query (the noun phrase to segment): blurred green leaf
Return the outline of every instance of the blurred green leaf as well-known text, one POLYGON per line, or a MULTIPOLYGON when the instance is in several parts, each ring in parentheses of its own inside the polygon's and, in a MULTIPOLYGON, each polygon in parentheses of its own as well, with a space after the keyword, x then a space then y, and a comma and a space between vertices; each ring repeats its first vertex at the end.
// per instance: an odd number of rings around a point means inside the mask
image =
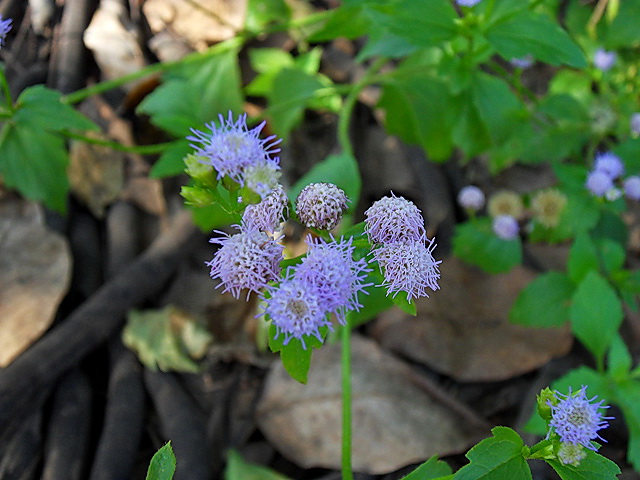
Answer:
POLYGON ((245 461, 236 450, 229 450, 227 457, 227 464, 224 475, 224 480, 289 480, 289 478, 265 467, 259 466, 245 461))
POLYGON ((193 150, 186 139, 178 139, 173 142, 172 145, 165 150, 154 164, 149 174, 151 178, 163 178, 177 175, 185 171, 184 157, 193 150))
POLYGON ((620 469, 614 462, 603 456, 589 449, 585 449, 586 457, 580 461, 579 466, 567 465, 555 460, 547 459, 545 460, 556 472, 562 480, 593 480, 614 479, 621 473, 620 469))
POLYGON ((571 247, 567 265, 569 278, 578 285, 589 272, 599 270, 599 262, 595 246, 591 240, 590 236, 584 232, 580 232, 571 247))
POLYGON ((607 369, 608 375, 618 382, 627 379, 632 366, 633 366, 633 360, 629 351, 624 341, 620 335, 617 332, 612 341, 607 357, 607 369))
POLYGON ((146 480, 172 480, 176 467, 176 459, 170 442, 168 442, 155 453, 151 460, 147 473, 146 480))
POLYGON ((277 22, 285 22, 289 20, 291 16, 291 10, 285 0, 248 0, 245 22, 245 28, 249 31, 259 33, 263 31, 270 23, 277 22))
POLYGON ((569 309, 574 288, 573 284, 566 274, 558 272, 546 272, 535 279, 520 292, 509 314, 509 319, 513 323, 531 327, 560 327, 569 320, 569 309))
POLYGON ((637 379, 633 380, 628 380, 614 385, 614 395, 612 399, 623 411, 625 423, 629 431, 629 438, 627 450, 627 459, 633 466, 635 470, 640 470, 640 382, 637 379))
MULTIPOLYGON (((283 334, 276 336, 278 332, 276 325, 271 324, 269 328, 269 347, 273 353, 280 353, 281 360, 285 369, 293 379, 303 384, 307 383, 308 376, 313 348, 322 348, 323 343, 313 335, 305 337, 305 349, 300 340, 293 338, 285 345, 285 338, 283 334)), ((323 326, 320 330, 321 338, 325 339, 329 328, 323 326)))
POLYGON ((452 468, 445 462, 440 460, 434 456, 422 464, 409 474, 400 480, 435 480, 441 477, 444 477, 452 474, 452 468))

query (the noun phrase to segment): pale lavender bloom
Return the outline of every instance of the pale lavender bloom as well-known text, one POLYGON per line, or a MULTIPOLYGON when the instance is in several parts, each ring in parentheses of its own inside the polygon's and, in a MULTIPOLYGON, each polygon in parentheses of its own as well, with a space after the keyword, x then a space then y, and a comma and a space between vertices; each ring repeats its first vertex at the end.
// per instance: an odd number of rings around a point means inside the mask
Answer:
POLYGON ((255 230, 250 231, 243 231, 231 236, 218 232, 226 236, 210 239, 210 243, 215 243, 220 245, 212 260, 205 264, 211 267, 210 276, 214 279, 218 278, 221 282, 216 288, 224 286, 223 293, 229 291, 235 298, 239 298, 241 290, 247 289, 247 299, 251 291, 258 292, 270 282, 278 279, 280 274, 280 262, 283 257, 283 246, 262 232, 255 230))
POLYGON ((625 179, 623 184, 625 196, 628 198, 635 200, 640 200, 640 176, 630 176, 625 179))
POLYGON ((560 441, 575 445, 581 445, 592 450, 598 450, 592 442, 595 438, 605 441, 597 432, 602 429, 608 427, 607 420, 614 418, 605 416, 598 410, 609 408, 603 405, 604 399, 596 403, 592 403, 598 396, 588 399, 585 392, 587 387, 583 386, 580 390, 572 394, 571 388, 568 395, 564 395, 556 391, 555 395, 560 401, 554 405, 551 401, 547 401, 552 411, 549 424, 550 430, 547 437, 548 439, 553 430, 560 437, 560 441))
POLYGON ((461 189, 458 195, 457 199, 459 204, 464 208, 475 212, 479 210, 484 206, 485 202, 485 196, 483 192, 477 187, 472 185, 468 185, 461 189))
POLYGON ((263 199, 277 187, 279 179, 281 175, 278 159, 274 160, 268 159, 259 162, 253 165, 248 166, 244 171, 244 185, 258 194, 263 199))
POLYGON ((482 0, 455 0, 458 5, 467 6, 467 7, 471 7, 479 3, 482 0))
POLYGON ((492 224, 492 228, 495 234, 500 238, 504 240, 511 240, 515 239, 518 235, 519 231, 519 226, 517 220, 513 217, 509 215, 497 215, 493 220, 492 224))
POLYGON ((2 20, 2 16, 0 14, 0 48, 4 45, 6 37, 9 31, 11 30, 12 26, 12 19, 8 19, 2 20))
POLYGON ((406 241, 386 244, 373 251, 374 260, 378 262, 385 279, 382 285, 387 288, 387 294, 395 295, 401 291, 406 292, 409 302, 413 298, 428 297, 427 287, 434 291, 439 289, 438 281, 440 277, 439 267, 440 261, 436 261, 432 254, 435 247, 434 239, 427 240, 428 246, 424 242, 424 238, 417 241, 406 241))
POLYGON ((604 172, 613 180, 624 174, 624 166, 620 158, 612 152, 605 152, 596 155, 595 161, 594 170, 604 172))
POLYGON ((355 248, 352 244, 352 239, 336 241, 333 237, 329 243, 321 239, 315 240, 307 236, 308 252, 296 269, 295 278, 305 283, 318 299, 321 306, 327 312, 335 313, 340 324, 346 325, 346 311, 359 310, 362 306, 358 300, 358 294, 362 292, 366 293, 365 288, 371 285, 363 283, 369 270, 366 259, 354 260, 353 256, 355 248))
POLYGON ((218 180, 227 176, 243 187, 245 183, 245 169, 258 166, 272 170, 279 170, 279 157, 271 157, 281 150, 275 147, 282 141, 274 135, 260 140, 259 135, 267 122, 263 122, 253 129, 249 129, 246 124, 247 114, 239 115, 237 122, 233 122, 233 115, 230 110, 226 121, 223 116, 219 115, 220 124, 219 128, 213 121, 205 125, 212 133, 208 133, 193 129, 194 136, 188 136, 186 139, 201 145, 191 144, 198 155, 206 158, 216 171, 218 180))
POLYGON ((322 230, 331 230, 337 226, 347 208, 347 204, 349 200, 344 191, 339 188, 335 185, 330 183, 312 183, 303 188, 296 200, 296 212, 301 223, 309 228, 316 228, 322 230))
POLYGON ((632 114, 630 121, 630 127, 632 134, 636 135, 640 135, 640 112, 639 112, 632 114))
POLYGON ((614 188, 613 181, 611 177, 607 173, 600 171, 595 170, 590 172, 587 178, 586 183, 586 188, 591 191, 593 195, 600 197, 604 197, 608 191, 614 188))
POLYGON ((617 57, 616 52, 612 51, 608 51, 602 48, 598 48, 594 54, 593 61, 594 65, 601 71, 607 71, 612 68, 616 61, 617 57))
POLYGON ((397 197, 391 192, 392 197, 385 197, 373 203, 371 207, 365 211, 365 229, 372 243, 383 244, 402 242, 413 242, 420 241, 425 234, 424 220, 418 207, 412 202, 402 197, 397 197))
POLYGON ((528 54, 523 57, 517 58, 511 58, 510 63, 515 67, 523 69, 526 69, 532 66, 534 61, 534 57, 530 54, 528 54))
POLYGON ((281 282, 278 287, 269 288, 270 298, 265 300, 265 311, 261 314, 269 317, 277 329, 276 339, 280 334, 284 335, 284 345, 288 344, 292 338, 300 340, 303 348, 307 349, 304 337, 312 335, 322 342, 320 328, 327 326, 332 331, 332 326, 326 311, 323 307, 321 299, 315 294, 314 288, 304 281, 294 277, 289 277, 281 282))
POLYGON ((288 201, 287 196, 282 185, 278 185, 275 189, 270 192, 262 201, 257 204, 248 205, 245 210, 242 217, 242 228, 244 231, 255 230, 266 232, 272 232, 276 231, 285 219, 288 201))

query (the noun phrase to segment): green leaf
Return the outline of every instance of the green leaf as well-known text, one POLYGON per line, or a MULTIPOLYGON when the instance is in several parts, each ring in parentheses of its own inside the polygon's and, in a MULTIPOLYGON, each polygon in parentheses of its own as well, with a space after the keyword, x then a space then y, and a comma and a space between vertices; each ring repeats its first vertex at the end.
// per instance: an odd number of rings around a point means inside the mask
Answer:
POLYGON ((248 0, 247 11, 245 22, 245 28, 250 32, 261 33, 271 22, 285 22, 291 18, 291 10, 284 0, 248 0))
POLYGON ((400 291, 395 294, 391 296, 393 304, 400 308, 404 312, 415 317, 417 315, 417 311, 416 306, 414 302, 407 299, 407 293, 403 291, 400 291))
POLYGON ((576 234, 593 229, 597 224, 600 217, 600 209, 598 205, 597 200, 594 196, 585 191, 573 192, 566 192, 568 201, 565 210, 562 215, 562 221, 566 223, 569 228, 576 234))
POLYGON ((350 208, 354 208, 357 204, 359 199, 361 188, 361 179, 357 161, 353 156, 346 152, 338 154, 330 155, 324 160, 314 165, 311 170, 301 177, 289 191, 289 197, 293 202, 304 187, 311 183, 323 182, 335 184, 342 189, 350 200, 350 208))
POLYGON ((558 272, 547 272, 539 276, 520 292, 509 314, 509 318, 512 323, 533 327, 560 327, 569 319, 569 309, 574 289, 574 285, 566 274, 558 272))
POLYGON ((279 474, 268 468, 246 462, 236 450, 229 450, 227 458, 227 464, 224 475, 224 480, 289 480, 289 477, 279 474))
POLYGON ((422 464, 409 474, 400 480, 435 480, 441 477, 444 477, 452 474, 452 469, 446 462, 439 460, 435 455, 422 464))
MULTIPOLYGON (((305 349, 299 339, 291 339, 285 346, 284 342, 285 338, 284 335, 280 335, 276 338, 278 332, 276 326, 271 324, 269 328, 269 347, 273 353, 280 353, 282 363, 285 369, 293 379, 303 384, 307 384, 308 373, 310 366, 312 353, 314 348, 321 348, 324 344, 313 335, 305 337, 305 349)), ((321 336, 324 340, 328 331, 327 326, 320 329, 321 336)))
POLYGON ((618 242, 608 238, 603 238, 598 241, 598 249, 603 267, 606 273, 610 274, 621 269, 623 267, 626 255, 624 247, 618 242))
POLYGON ((596 249, 589 235, 585 232, 581 232, 577 236, 570 250, 567 266, 569 276, 575 284, 579 284, 590 271, 599 271, 599 263, 596 249))
POLYGON ((640 470, 640 382, 637 380, 628 380, 614 385, 614 398, 611 399, 623 410, 625 422, 629 430, 629 440, 627 452, 627 459, 633 466, 636 471, 640 470))
POLYGON ((611 23, 607 27, 604 42, 607 47, 611 49, 624 48, 632 48, 640 46, 640 31, 638 28, 638 20, 640 17, 640 0, 625 0, 620 3, 619 11, 611 23))
POLYGON ((480 267, 488 273, 502 273, 510 270, 522 262, 522 246, 519 238, 507 241, 499 238, 493 233, 490 219, 480 219, 475 221, 457 225, 453 240, 453 251, 456 256, 466 262, 480 267))
POLYGON ((371 19, 367 10, 363 8, 363 2, 353 2, 354 6, 346 3, 331 11, 331 15, 323 26, 312 34, 307 40, 314 43, 332 40, 338 37, 343 37, 351 39, 360 37, 366 34, 371 24, 371 19))
POLYGON ((587 457, 580 461, 579 466, 566 465, 556 460, 546 459, 546 461, 558 474, 562 480, 608 480, 615 479, 621 472, 618 466, 612 461, 588 449, 584 449, 587 457))
POLYGON ((620 335, 617 332, 611 343, 611 347, 608 353, 607 373, 618 382, 628 378, 633 362, 631 355, 624 341, 620 335))
POLYGON ((166 149, 154 164, 149 174, 151 178, 163 178, 177 175, 185 171, 184 157, 193 150, 186 139, 178 139, 172 143, 172 145, 166 149))
POLYGON ((423 74, 415 74, 404 76, 389 76, 383 80, 382 95, 378 103, 378 107, 386 110, 385 125, 388 132, 398 136, 408 143, 421 145, 433 161, 444 161, 448 159, 453 149, 453 145, 451 137, 453 125, 455 124, 456 100, 449 90, 448 84, 439 79, 423 74))
POLYGON ((350 311, 347 315, 348 324, 353 328, 363 324, 374 318, 380 313, 392 307, 395 304, 387 294, 386 289, 380 286, 384 279, 378 268, 374 267, 372 271, 368 273, 364 283, 371 283, 372 285, 365 288, 366 295, 360 295, 360 300, 363 306, 359 311, 350 311))
POLYGON ((135 311, 129 312, 127 323, 123 331, 123 343, 136 352, 141 362, 149 369, 166 371, 175 370, 195 373, 199 371, 199 366, 191 359, 203 356, 212 340, 212 335, 194 319, 172 306, 168 306, 161 310, 135 311))
POLYGON ((207 207, 191 207, 194 222, 203 232, 209 232, 213 229, 235 224, 240 224, 242 218, 238 215, 235 215, 228 212, 219 204, 214 204, 207 207))
POLYGON ((512 429, 505 427, 494 427, 492 431, 493 437, 482 441, 471 449, 466 456, 471 462, 454 474, 454 480, 502 480, 506 479, 513 480, 532 480, 531 472, 522 452, 524 444, 520 436, 512 429))
POLYGON ((623 314, 621 304, 613 289, 606 280, 595 271, 591 271, 584 278, 575 291, 570 311, 573 332, 576 336, 591 352, 598 360, 602 360, 614 337, 623 319, 623 314))
POLYGON ((176 467, 176 459, 170 441, 169 441, 155 453, 151 460, 147 473, 146 480, 172 480, 176 467))
POLYGON ((559 65, 564 64, 578 68, 583 68, 587 66, 587 61, 581 49, 562 28, 545 15, 527 11, 523 11, 490 26, 486 32, 487 39, 505 59, 519 58, 530 54, 537 59, 552 65, 559 65))

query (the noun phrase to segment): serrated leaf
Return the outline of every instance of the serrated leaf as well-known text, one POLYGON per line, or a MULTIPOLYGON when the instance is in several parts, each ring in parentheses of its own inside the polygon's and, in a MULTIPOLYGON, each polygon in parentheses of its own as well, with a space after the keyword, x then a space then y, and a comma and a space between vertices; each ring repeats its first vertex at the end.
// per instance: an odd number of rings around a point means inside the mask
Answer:
POLYGON ((400 480, 435 480, 452 474, 452 468, 445 462, 440 460, 434 456, 422 464, 409 474, 400 480))
POLYGON ((578 68, 584 68, 587 64, 584 54, 580 48, 558 24, 554 23, 548 16, 528 11, 524 11, 507 18, 490 26, 486 32, 487 39, 505 59, 520 58, 529 54, 542 61, 554 65, 564 64, 578 68))
POLYGON ((201 357, 212 340, 212 335, 192 318, 174 307, 169 306, 161 310, 137 311, 131 311, 128 316, 127 323, 123 331, 123 343, 136 352, 140 360, 144 365, 152 370, 198 372, 199 366, 191 359, 201 357))
POLYGON ((454 480, 528 480, 532 479, 531 471, 522 453, 524 444, 520 436, 512 429, 505 427, 494 427, 492 431, 493 437, 482 441, 471 449, 466 456, 471 462, 454 474, 454 480))
POLYGON ((569 309, 574 289, 574 285, 565 274, 558 272, 547 272, 539 276, 520 292, 509 314, 509 318, 512 323, 533 327, 560 327, 569 320, 569 309))
POLYGON ((170 442, 168 442, 155 453, 151 460, 147 473, 146 480, 172 480, 176 467, 176 459, 170 442))
POLYGON ((599 271, 599 262, 595 246, 591 240, 590 236, 584 232, 580 232, 577 236, 570 250, 567 266, 569 276, 575 284, 579 284, 590 271, 599 271))
POLYGON ((580 461, 579 466, 566 465, 556 460, 547 459, 546 461, 558 474, 562 480, 608 480, 615 479, 621 473, 620 469, 614 462, 603 456, 585 448, 586 458, 580 461))
POLYGON ((227 464, 224 475, 224 480, 289 480, 289 478, 274 471, 268 468, 246 462, 236 450, 229 450, 227 458, 227 464))
POLYGON ((600 362, 603 358, 622 322, 623 316, 621 304, 615 292, 606 279, 595 271, 591 271, 584 278, 574 293, 570 313, 572 325, 572 330, 576 336, 591 352, 600 362))
POLYGON ((304 187, 310 183, 323 182, 332 183, 336 185, 344 191, 350 201, 350 208, 353 208, 358 202, 361 189, 361 178, 357 161, 353 156, 346 152, 341 152, 343 153, 330 155, 327 158, 313 166, 310 171, 303 175, 288 192, 289 197, 293 202, 304 187))
POLYGON ((457 225, 453 240, 453 252, 457 257, 466 262, 480 267, 488 273, 502 273, 510 270, 522 262, 522 246, 519 238, 507 241, 499 238, 492 232, 490 219, 481 219, 476 221, 457 225))

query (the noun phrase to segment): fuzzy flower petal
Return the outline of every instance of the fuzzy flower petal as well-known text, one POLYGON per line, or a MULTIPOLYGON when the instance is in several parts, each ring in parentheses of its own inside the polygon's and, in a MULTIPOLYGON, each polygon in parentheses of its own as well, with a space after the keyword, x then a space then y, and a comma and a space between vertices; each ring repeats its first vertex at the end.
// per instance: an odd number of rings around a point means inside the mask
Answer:
POLYGON ((302 224, 309 228, 316 228, 322 230, 331 230, 337 226, 347 208, 347 204, 349 200, 344 191, 333 184, 329 183, 312 183, 303 188, 296 200, 296 212, 302 224))
POLYGON ((237 121, 233 122, 233 115, 230 111, 227 119, 219 115, 220 127, 213 122, 205 125, 212 133, 191 129, 193 136, 188 136, 187 140, 194 142, 191 146, 196 150, 196 154, 206 158, 216 171, 218 180, 227 176, 239 184, 244 186, 244 170, 251 166, 262 165, 270 162, 279 170, 279 160, 274 155, 281 150, 275 146, 280 143, 281 139, 275 140, 275 135, 262 139, 258 138, 265 125, 265 121, 253 129, 248 128, 246 122, 247 115, 243 114, 239 116, 237 121))
POLYGON ((467 6, 467 7, 471 7, 479 3, 482 0, 455 0, 458 5, 467 6))
POLYGON ((560 400, 556 405, 549 401, 552 411, 552 417, 549 423, 550 429, 547 438, 554 432, 560 437, 561 442, 577 445, 581 445, 592 450, 597 450, 591 441, 598 439, 605 441, 597 432, 602 429, 608 427, 608 420, 614 417, 604 417, 600 409, 608 408, 608 406, 603 406, 604 400, 592 404, 597 397, 587 399, 585 391, 587 387, 583 386, 580 390, 572 394, 570 389, 568 396, 555 391, 556 397, 560 400))
POLYGON ((595 67, 602 71, 607 71, 613 67, 616 61, 617 57, 616 52, 612 51, 608 51, 602 48, 598 48, 594 54, 593 61, 595 67))
POLYGON ((635 200, 640 200, 640 176, 630 176, 625 179, 623 184, 625 196, 630 199, 635 200))
POLYGON ((462 188, 459 193, 457 199, 459 204, 464 208, 475 212, 479 210, 484 206, 485 202, 485 196, 483 192, 477 186, 469 185, 462 188))
POLYGON ((266 232, 272 232, 277 231, 282 221, 284 221, 287 207, 288 199, 282 185, 278 185, 266 198, 257 204, 248 205, 243 213, 242 222, 242 228, 244 231, 255 230, 266 232))
POLYGON ((235 298, 239 298, 241 290, 248 289, 247 298, 251 291, 256 292, 267 286, 268 282, 278 280, 280 272, 280 262, 283 257, 283 246, 262 232, 255 230, 251 231, 242 231, 234 235, 212 238, 209 242, 221 245, 211 261, 205 263, 211 268, 210 277, 222 281, 217 287, 224 286, 223 293, 229 291, 235 298))
POLYGON ((425 234, 424 220, 418 207, 412 202, 402 197, 396 197, 392 192, 390 197, 385 197, 373 203, 371 207, 365 211, 365 229, 372 243, 381 244, 386 244, 400 242, 416 242, 421 240, 425 234))
POLYGON ((497 215, 493 220, 492 224, 492 228, 495 234, 500 238, 504 240, 511 240, 515 239, 518 235, 519 231, 519 226, 517 220, 513 217, 509 215, 497 215))
POLYGON ((295 278, 305 283, 319 300, 323 309, 334 314, 342 325, 346 325, 346 312, 352 310, 359 310, 362 306, 358 300, 358 294, 372 284, 365 284, 364 280, 369 270, 365 259, 354 260, 353 256, 355 248, 352 244, 352 239, 337 241, 333 238, 329 243, 321 239, 313 241, 310 235, 307 239, 308 247, 308 253, 296 269, 295 278))
POLYGON ((585 184, 587 189, 594 195, 600 197, 604 197, 608 191, 614 188, 613 181, 611 177, 607 173, 600 171, 596 170, 589 173, 585 184))
POLYGON ((0 16, 0 46, 1 48, 4 44, 6 39, 7 34, 8 34, 12 27, 12 19, 5 19, 3 20, 1 14, 0 16))
POLYGON ((406 292, 409 302, 413 298, 428 297, 427 288, 435 291, 439 289, 438 281, 440 277, 439 267, 440 261, 435 260, 432 253, 436 245, 431 238, 426 246, 423 240, 417 241, 401 242, 386 244, 373 251, 374 258, 381 267, 385 280, 382 286, 386 287, 389 294, 395 295, 401 291, 406 292))
POLYGON ((612 180, 621 176, 624 172, 624 166, 620 158, 612 152, 605 152, 597 155, 595 159, 594 170, 606 173, 612 180))

